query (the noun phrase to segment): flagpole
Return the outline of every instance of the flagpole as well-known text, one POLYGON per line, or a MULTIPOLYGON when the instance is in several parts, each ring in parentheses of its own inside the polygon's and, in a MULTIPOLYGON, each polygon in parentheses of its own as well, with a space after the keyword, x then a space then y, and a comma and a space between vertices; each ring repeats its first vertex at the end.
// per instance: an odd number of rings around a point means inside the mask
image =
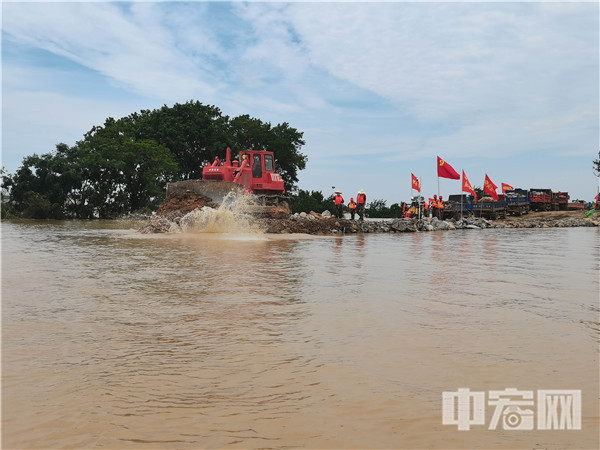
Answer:
POLYGON ((464 186, 464 177, 465 173, 463 168, 462 173, 463 178, 461 179, 461 222, 463 218, 463 188, 462 186, 464 186))
POLYGON ((419 220, 422 220, 423 216, 422 212, 422 207, 423 207, 421 199, 422 195, 421 196, 422 190, 422 177, 419 177, 419 197, 418 201, 419 207, 419 220))

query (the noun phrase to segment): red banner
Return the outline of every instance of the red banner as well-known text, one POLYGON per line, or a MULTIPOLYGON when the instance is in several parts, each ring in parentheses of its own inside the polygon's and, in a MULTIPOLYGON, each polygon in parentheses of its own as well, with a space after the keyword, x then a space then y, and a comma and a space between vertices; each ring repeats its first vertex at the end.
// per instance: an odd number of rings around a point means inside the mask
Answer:
POLYGON ((437 158, 438 164, 438 177, 453 179, 460 179, 460 175, 453 169, 453 167, 438 156, 437 158))
POLYGON ((490 179, 486 173, 485 177, 484 186, 484 192, 489 194, 494 200, 498 200, 498 195, 496 192, 497 187, 490 179))
POLYGON ((466 192, 471 194, 474 198, 475 203, 477 203, 477 195, 476 193, 465 174, 464 169, 462 172, 462 192, 466 192))
POLYGON ((504 193, 509 190, 514 190, 514 187, 511 186, 505 183, 501 183, 502 191, 504 193))
POLYGON ((420 185, 419 181, 415 175, 411 173, 412 181, 412 189, 416 190, 419 192, 421 192, 420 185))

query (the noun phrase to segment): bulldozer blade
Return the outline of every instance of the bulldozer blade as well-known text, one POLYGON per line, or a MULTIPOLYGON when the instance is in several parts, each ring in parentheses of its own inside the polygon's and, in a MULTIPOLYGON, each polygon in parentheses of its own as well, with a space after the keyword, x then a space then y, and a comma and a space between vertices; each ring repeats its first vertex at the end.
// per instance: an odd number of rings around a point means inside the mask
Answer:
POLYGON ((187 191, 191 191, 209 198, 215 203, 221 204, 226 196, 231 192, 243 192, 243 186, 232 182, 207 180, 187 180, 168 184, 167 189, 167 196, 171 194, 184 193, 187 191))

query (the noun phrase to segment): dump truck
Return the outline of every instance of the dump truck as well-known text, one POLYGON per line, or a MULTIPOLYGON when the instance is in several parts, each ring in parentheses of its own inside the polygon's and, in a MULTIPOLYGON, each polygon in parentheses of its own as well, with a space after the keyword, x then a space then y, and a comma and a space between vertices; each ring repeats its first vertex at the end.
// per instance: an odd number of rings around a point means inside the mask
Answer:
POLYGON ((529 191, 524 189, 516 188, 518 189, 508 190, 505 193, 506 204, 508 213, 514 215, 520 216, 524 214, 528 214, 530 211, 531 200, 530 199, 529 191))
POLYGON ((241 151, 235 161, 231 159, 231 150, 228 146, 226 153, 226 158, 223 163, 217 156, 212 164, 206 162, 202 171, 202 180, 187 180, 167 184, 167 195, 191 191, 209 198, 215 203, 221 204, 227 195, 232 192, 252 194, 254 202, 248 211, 260 215, 282 216, 291 214, 290 198, 286 196, 283 179, 276 169, 274 153, 270 151, 258 150, 249 150, 241 151))
POLYGON ((574 200, 573 202, 569 202, 568 205, 567 209, 570 210, 585 210, 587 206, 587 203, 583 200, 574 200))
POLYGON ((504 194, 500 194, 497 201, 490 197, 483 197, 477 204, 473 206, 473 215, 476 217, 480 217, 488 219, 506 218, 507 212, 507 206, 504 194))
POLYGON ((531 210, 536 211, 550 211, 553 209, 552 190, 550 189, 532 188, 529 190, 530 202, 530 206, 531 210))
POLYGON ((570 196, 567 192, 563 192, 560 191, 553 193, 553 210, 560 211, 564 211, 568 210, 568 205, 570 196))
POLYGON ((441 219, 443 220, 451 218, 457 220, 463 217, 468 217, 472 215, 474 206, 473 201, 474 200, 472 195, 462 194, 456 194, 454 195, 450 195, 444 203, 444 209, 440 211, 441 219))

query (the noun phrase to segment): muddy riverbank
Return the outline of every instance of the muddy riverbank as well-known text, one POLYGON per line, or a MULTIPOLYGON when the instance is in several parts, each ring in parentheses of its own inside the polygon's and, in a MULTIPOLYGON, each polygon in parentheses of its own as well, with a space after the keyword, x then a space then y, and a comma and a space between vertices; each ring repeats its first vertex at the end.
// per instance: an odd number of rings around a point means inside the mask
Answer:
POLYGON ((248 215, 244 213, 243 206, 222 212, 209 198, 189 192, 167 198, 154 215, 146 220, 140 229, 142 233, 180 232, 190 221, 190 214, 194 214, 194 219, 204 214, 211 221, 217 220, 220 214, 228 215, 231 220, 241 219, 252 223, 252 227, 266 233, 283 234, 301 233, 319 235, 369 233, 388 233, 455 230, 460 229, 513 228, 598 227, 599 223, 595 214, 588 218, 580 211, 532 212, 522 216, 512 216, 499 220, 488 220, 481 218, 470 218, 442 220, 431 218, 421 220, 413 219, 388 219, 357 221, 332 217, 327 211, 322 214, 314 212, 295 214, 283 219, 267 217, 248 219, 248 215))

